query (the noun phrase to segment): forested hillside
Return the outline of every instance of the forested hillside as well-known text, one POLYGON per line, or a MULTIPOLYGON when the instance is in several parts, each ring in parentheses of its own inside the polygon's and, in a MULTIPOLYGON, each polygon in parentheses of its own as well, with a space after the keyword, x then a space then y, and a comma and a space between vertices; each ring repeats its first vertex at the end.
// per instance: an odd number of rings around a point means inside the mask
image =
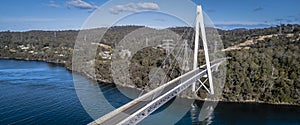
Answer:
MULTIPOLYGON (((231 48, 224 50, 227 57, 231 57, 227 66, 227 76, 222 99, 224 101, 249 101, 256 102, 277 103, 300 104, 300 34, 300 25, 288 25, 260 29, 250 29, 218 30, 224 44, 224 48, 231 48)), ((30 60, 40 60, 44 61, 64 64, 69 69, 71 69, 72 55, 75 41, 79 31, 42 31, 12 32, 8 31, 0 32, 0 58, 8 58, 30 60)), ((119 41, 127 34, 134 30, 143 27, 139 26, 120 26, 110 28, 102 40, 98 45, 98 53, 95 61, 97 78, 99 81, 112 82, 111 74, 109 69, 111 65, 111 55, 114 49, 114 45, 119 41)), ((142 67, 143 63, 156 67, 162 63, 163 57, 167 55, 164 50, 158 49, 148 48, 143 51, 133 56, 131 74, 136 87, 141 88, 147 86, 145 82, 150 71, 150 68, 142 67)), ((169 28, 180 35, 186 31, 194 32, 192 28, 185 27, 169 28)), ((193 33, 182 36, 186 39, 193 40, 193 33)), ((177 72, 170 75, 170 79, 175 77, 180 74, 177 72)), ((103 29, 94 29, 97 30, 105 30, 103 29)))
POLYGON ((224 92, 224 98, 230 100, 251 100, 269 102, 277 103, 284 102, 300 103, 300 47, 300 37, 298 33, 296 33, 289 36, 287 34, 281 35, 275 35, 269 38, 259 41, 251 46, 250 49, 244 49, 233 51, 226 52, 228 57, 232 57, 229 61, 227 76, 227 80, 224 92))

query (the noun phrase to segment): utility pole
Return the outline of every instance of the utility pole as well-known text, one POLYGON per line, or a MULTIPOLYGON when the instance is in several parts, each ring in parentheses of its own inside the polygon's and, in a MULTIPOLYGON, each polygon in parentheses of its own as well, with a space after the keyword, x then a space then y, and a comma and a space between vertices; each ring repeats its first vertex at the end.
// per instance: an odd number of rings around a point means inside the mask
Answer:
POLYGON ((170 65, 171 61, 171 56, 170 58, 171 54, 170 56, 171 49, 170 44, 174 41, 171 39, 166 39, 168 40, 163 40, 163 41, 166 46, 165 45, 166 53, 168 58, 168 62, 170 65))
POLYGON ((282 35, 282 25, 280 21, 279 33, 279 35, 282 35))
POLYGON ((185 72, 189 70, 189 59, 188 61, 189 56, 188 51, 188 47, 187 40, 184 40, 184 44, 183 47, 185 48, 183 58, 183 63, 182 68, 185 72))

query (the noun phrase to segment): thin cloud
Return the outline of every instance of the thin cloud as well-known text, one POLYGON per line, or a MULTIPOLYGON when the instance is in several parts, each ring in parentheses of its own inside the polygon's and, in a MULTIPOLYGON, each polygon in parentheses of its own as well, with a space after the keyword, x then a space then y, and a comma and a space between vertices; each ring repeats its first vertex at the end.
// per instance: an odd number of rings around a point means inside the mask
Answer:
POLYGON ((278 22, 281 23, 295 23, 299 20, 295 19, 291 19, 285 18, 287 19, 283 18, 277 18, 279 19, 274 19, 274 21, 278 23, 278 22))
POLYGON ((14 17, 12 18, 4 18, 0 19, 1 22, 47 22, 56 21, 60 21, 62 20, 67 21, 71 19, 61 18, 47 18, 31 17, 14 17))
POLYGON ((207 12, 214 13, 212 12, 217 12, 213 9, 208 9, 207 12))
POLYGON ((67 7, 70 8, 72 7, 80 9, 95 9, 98 7, 96 6, 95 6, 82 0, 70 0, 66 2, 67 7))
POLYGON ((54 1, 49 1, 51 2, 47 5, 50 7, 55 8, 59 8, 62 7, 54 2, 54 1))
POLYGON ((217 25, 254 25, 263 24, 264 21, 236 21, 225 20, 221 21, 215 21, 214 24, 217 25))
POLYGON ((254 28, 261 28, 268 27, 276 25, 275 24, 268 21, 233 21, 227 20, 225 21, 217 21, 213 24, 218 28, 224 29, 228 29, 245 28, 249 29, 254 28))
POLYGON ((144 3, 138 3, 137 6, 139 9, 143 9, 156 10, 160 9, 158 5, 156 3, 152 3, 148 2, 149 3, 146 2, 144 3))
POLYGON ((143 10, 158 10, 161 8, 155 3, 145 2, 143 3, 130 3, 121 5, 117 5, 111 8, 110 8, 109 12, 113 14, 118 14, 122 12, 137 12, 143 10))
POLYGON ((293 17, 294 21, 298 22, 299 20, 300 22, 300 13, 299 13, 293 17))
POLYGON ((263 23, 259 24, 215 24, 216 27, 222 29, 229 30, 243 28, 249 29, 258 28, 263 28, 272 26, 272 24, 268 24, 263 23))
POLYGON ((292 23, 293 21, 289 19, 287 19, 286 22, 288 23, 292 23))
POLYGON ((291 16, 293 15, 289 16, 287 17, 289 18, 295 18, 295 16, 291 16))
POLYGON ((258 12, 256 11, 261 11, 265 8, 259 7, 258 7, 253 10, 253 11, 258 12))
POLYGON ((163 22, 167 21, 164 19, 158 18, 153 20, 155 20, 156 21, 163 22))
POLYGON ((275 21, 280 22, 285 20, 286 19, 277 18, 279 19, 275 19, 275 21))

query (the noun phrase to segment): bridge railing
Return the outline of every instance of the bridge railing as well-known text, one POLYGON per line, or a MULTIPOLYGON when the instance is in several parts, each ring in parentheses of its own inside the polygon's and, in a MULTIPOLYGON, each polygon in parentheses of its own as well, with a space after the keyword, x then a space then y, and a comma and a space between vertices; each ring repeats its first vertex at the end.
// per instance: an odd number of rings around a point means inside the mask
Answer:
MULTIPOLYGON (((207 70, 205 65, 202 66, 189 72, 188 72, 178 77, 147 93, 135 99, 130 102, 111 112, 105 115, 91 123, 90 124, 90 125, 101 124, 111 124, 111 123, 107 121, 117 115, 122 114, 127 116, 123 119, 119 119, 117 120, 121 120, 117 122, 118 125, 131 124, 135 124, 139 122, 145 118, 161 106, 187 88, 203 76, 207 74, 207 70), (149 101, 149 103, 147 103, 139 109, 130 114, 128 114, 124 111, 131 107, 143 101, 149 101), (162 94, 158 96, 156 95, 160 93, 162 94), (153 98, 153 96, 157 96, 158 97, 153 98), (167 89, 169 91, 163 91, 167 89)), ((221 59, 214 61, 211 66, 211 68, 212 68, 218 65, 222 62, 226 60, 227 59, 221 59)))
MULTIPOLYGON (((202 70, 202 71, 198 73, 191 78, 190 78, 186 81, 176 86, 168 92, 164 93, 137 111, 136 112, 120 122, 119 124, 122 125, 128 125, 135 124, 139 122, 145 118, 160 107, 174 97, 194 83, 196 80, 205 74, 206 70, 202 70)), ((199 71, 199 69, 196 69, 195 72, 199 71)), ((177 80, 176 82, 178 82, 177 80)))

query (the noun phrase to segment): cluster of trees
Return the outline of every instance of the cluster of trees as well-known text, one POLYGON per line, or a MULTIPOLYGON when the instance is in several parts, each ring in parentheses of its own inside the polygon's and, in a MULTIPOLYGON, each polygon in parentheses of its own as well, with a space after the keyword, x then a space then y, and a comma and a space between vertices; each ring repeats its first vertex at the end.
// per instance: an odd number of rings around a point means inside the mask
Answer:
POLYGON ((9 32, 11 31, 0 32, 0 57, 21 59, 32 60, 41 60, 51 62, 68 64, 67 68, 71 66, 71 61, 72 51, 74 46, 74 42, 76 38, 78 31, 69 30, 67 31, 39 31, 17 32, 9 32))
MULTIPOLYGON (((260 41, 255 41, 258 43, 251 45, 251 49, 245 49, 227 52, 227 57, 232 57, 229 61, 227 72, 227 79, 223 95, 226 100, 238 101, 243 100, 260 101, 264 102, 279 103, 289 102, 288 103, 300 104, 300 44, 300 36, 299 31, 287 32, 281 35, 275 34, 270 38, 266 38, 260 41)), ((266 29, 266 32, 273 30, 272 29, 266 29)))

